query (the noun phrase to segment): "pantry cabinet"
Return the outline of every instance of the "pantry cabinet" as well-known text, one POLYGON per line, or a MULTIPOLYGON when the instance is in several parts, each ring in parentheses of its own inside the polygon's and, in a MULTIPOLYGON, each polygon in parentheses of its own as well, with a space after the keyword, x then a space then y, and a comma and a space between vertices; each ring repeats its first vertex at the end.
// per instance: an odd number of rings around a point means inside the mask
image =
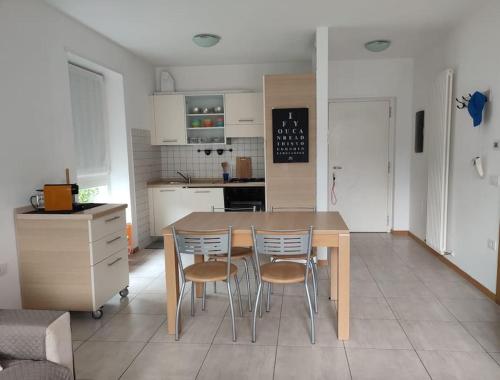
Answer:
POLYGON ((263 100, 262 93, 231 93, 225 95, 226 111, 226 137, 264 137, 263 107, 263 100))
POLYGON ((216 208, 224 208, 223 188, 191 188, 173 187, 167 187, 149 188, 149 195, 150 232, 152 236, 162 236, 161 230, 170 224, 192 212, 208 212, 212 210, 212 206, 216 208))
POLYGON ((178 94, 168 94, 166 95, 153 95, 152 98, 153 107, 154 129, 151 135, 152 145, 185 145, 187 141, 185 124, 186 126, 185 96, 178 94))

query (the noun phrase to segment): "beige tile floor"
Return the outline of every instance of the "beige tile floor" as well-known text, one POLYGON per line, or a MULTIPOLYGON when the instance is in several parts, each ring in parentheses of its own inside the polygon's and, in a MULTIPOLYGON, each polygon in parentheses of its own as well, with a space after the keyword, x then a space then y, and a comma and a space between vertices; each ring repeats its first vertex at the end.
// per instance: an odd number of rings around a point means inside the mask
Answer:
POLYGON ((246 286, 242 286, 244 317, 237 317, 238 342, 232 343, 227 297, 221 282, 215 295, 210 285, 206 311, 201 311, 199 299, 194 319, 189 312, 189 296, 183 306, 183 333, 178 343, 166 332, 164 263, 162 250, 143 250, 130 259, 130 296, 124 299, 114 297, 104 308, 104 317, 96 322, 86 313, 72 313, 76 373, 78 379, 367 379, 466 379, 477 380, 500 379, 500 308, 409 238, 382 234, 352 234, 351 339, 345 342, 337 340, 335 326, 335 305, 328 300, 328 268, 321 268, 319 311, 317 318, 317 342, 314 346, 309 343, 308 320, 302 288, 298 286, 274 287, 271 310, 258 320, 257 343, 250 343, 250 315, 246 308, 246 286))

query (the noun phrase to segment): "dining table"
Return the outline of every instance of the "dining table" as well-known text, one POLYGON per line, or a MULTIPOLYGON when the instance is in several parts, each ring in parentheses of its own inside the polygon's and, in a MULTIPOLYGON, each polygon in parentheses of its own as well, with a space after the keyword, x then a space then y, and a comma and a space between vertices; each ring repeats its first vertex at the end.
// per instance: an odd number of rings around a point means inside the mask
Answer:
MULTIPOLYGON (((167 334, 175 334, 175 319, 177 303, 179 298, 179 269, 172 229, 195 231, 208 231, 232 228, 231 247, 253 247, 252 228, 267 230, 298 230, 313 227, 312 248, 327 247, 330 270, 329 300, 336 303, 337 317, 337 330, 338 340, 349 340, 350 290, 350 233, 347 226, 339 212, 301 211, 296 212, 288 211, 284 212, 193 212, 162 229, 164 241, 165 269, 167 296, 166 304, 167 312, 167 334)), ((196 295, 201 298, 202 292, 202 285, 196 287, 196 295)), ((195 255, 196 262, 201 262, 205 259, 200 255, 195 255)))

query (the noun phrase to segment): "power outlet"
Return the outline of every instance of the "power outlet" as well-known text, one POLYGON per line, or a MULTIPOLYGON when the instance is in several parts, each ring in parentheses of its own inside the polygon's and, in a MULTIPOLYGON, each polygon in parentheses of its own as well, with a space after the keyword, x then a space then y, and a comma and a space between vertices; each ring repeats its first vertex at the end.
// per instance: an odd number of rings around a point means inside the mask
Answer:
POLYGON ((5 275, 7 272, 7 263, 0 263, 0 276, 5 275))
POLYGON ((488 239, 488 248, 491 250, 496 251, 497 249, 497 245, 496 241, 492 239, 488 239))

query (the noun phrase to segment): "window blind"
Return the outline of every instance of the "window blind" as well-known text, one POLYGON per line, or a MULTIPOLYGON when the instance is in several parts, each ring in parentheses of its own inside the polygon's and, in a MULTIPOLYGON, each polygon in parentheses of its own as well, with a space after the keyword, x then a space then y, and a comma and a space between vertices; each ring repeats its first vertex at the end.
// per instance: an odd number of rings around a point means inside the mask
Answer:
POLYGON ((77 176, 80 187, 85 188, 108 185, 110 167, 109 160, 107 119, 105 111, 104 80, 103 76, 70 63, 69 68, 70 89, 75 148, 77 163, 77 176))

